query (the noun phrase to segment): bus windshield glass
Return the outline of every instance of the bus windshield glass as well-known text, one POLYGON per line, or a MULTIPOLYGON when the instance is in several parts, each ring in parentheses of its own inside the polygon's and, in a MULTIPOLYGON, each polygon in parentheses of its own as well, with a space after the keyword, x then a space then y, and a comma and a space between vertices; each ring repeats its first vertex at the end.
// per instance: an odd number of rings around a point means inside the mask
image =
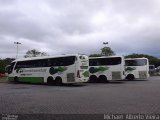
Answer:
POLYGON ((6 68, 8 72, 8 74, 12 73, 13 68, 15 64, 15 62, 12 62, 14 63, 10 63, 12 64, 10 65, 6 68))
POLYGON ((105 65, 103 66, 108 65, 117 65, 121 64, 122 60, 121 57, 114 57, 112 58, 98 58, 90 59, 89 62, 89 66, 102 66, 105 65))
POLYGON ((142 66, 147 65, 147 60, 145 59, 137 59, 133 60, 125 60, 125 65, 128 66, 142 66))

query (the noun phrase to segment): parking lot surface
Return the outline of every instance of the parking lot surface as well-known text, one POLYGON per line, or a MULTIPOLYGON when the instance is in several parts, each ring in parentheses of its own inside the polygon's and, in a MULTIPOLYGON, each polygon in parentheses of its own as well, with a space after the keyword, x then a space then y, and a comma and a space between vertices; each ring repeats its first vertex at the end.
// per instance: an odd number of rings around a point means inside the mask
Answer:
POLYGON ((86 83, 79 85, 74 85, 70 86, 66 85, 62 86, 50 86, 44 85, 22 84, 4 83, 0 83, 0 113, 3 114, 94 114, 117 113, 148 114, 152 114, 152 113, 156 114, 160 113, 160 77, 152 77, 147 80, 125 81, 116 81, 109 83, 86 83))

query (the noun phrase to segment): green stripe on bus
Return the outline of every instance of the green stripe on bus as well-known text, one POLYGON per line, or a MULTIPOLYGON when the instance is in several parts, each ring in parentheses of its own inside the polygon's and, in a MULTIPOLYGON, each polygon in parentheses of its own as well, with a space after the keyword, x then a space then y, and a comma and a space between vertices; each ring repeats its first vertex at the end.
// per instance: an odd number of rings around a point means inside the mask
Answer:
POLYGON ((19 76, 18 81, 23 82, 36 83, 43 83, 44 82, 44 78, 42 77, 20 77, 19 76))
MULTIPOLYGON (((18 77, 18 81, 23 82, 36 83, 44 83, 44 78, 42 77, 18 77)), ((14 81, 14 77, 8 77, 9 82, 10 81, 14 81)))

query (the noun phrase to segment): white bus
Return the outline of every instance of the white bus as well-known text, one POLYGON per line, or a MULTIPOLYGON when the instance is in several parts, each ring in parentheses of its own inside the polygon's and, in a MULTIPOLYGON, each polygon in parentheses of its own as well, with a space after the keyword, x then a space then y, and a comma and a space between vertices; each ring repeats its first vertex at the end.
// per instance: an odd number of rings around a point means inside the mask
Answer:
POLYGON ((76 55, 66 55, 56 56, 50 57, 52 56, 42 57, 26 58, 13 61, 10 66, 8 70, 8 75, 9 75, 8 79, 9 81, 20 82, 39 83, 46 83, 50 85, 54 84, 56 85, 60 85, 63 83, 69 83, 86 82, 88 81, 89 75, 88 69, 89 63, 88 56, 84 55, 74 54, 76 55))
POLYGON ((111 80, 121 80, 125 78, 124 73, 124 57, 122 56, 112 56, 108 57, 93 57, 89 58, 89 74, 90 72, 89 77, 90 75, 89 80, 89 82, 102 82, 106 81, 107 82, 111 80))
POLYGON ((149 76, 149 63, 147 58, 129 58, 125 59, 125 72, 126 78, 127 80, 142 79, 147 79, 149 76))

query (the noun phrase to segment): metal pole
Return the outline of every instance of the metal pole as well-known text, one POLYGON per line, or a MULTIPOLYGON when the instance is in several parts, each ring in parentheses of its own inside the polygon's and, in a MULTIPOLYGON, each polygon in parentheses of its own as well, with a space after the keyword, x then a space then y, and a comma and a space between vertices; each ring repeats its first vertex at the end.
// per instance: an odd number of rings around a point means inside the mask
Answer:
POLYGON ((18 57, 18 44, 22 44, 19 42, 14 42, 14 45, 15 43, 17 47, 16 56, 16 60, 18 57))
POLYGON ((18 57, 18 43, 17 45, 17 49, 16 56, 16 60, 18 57))

